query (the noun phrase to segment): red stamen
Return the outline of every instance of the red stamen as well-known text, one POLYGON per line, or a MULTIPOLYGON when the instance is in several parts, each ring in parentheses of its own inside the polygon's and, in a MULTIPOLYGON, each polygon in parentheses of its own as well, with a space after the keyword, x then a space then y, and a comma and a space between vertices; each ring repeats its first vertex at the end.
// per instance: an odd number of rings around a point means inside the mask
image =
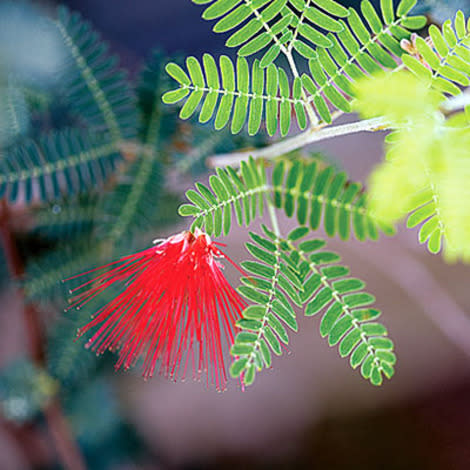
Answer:
POLYGON ((108 349, 119 350, 119 357, 115 367, 127 369, 133 365, 139 357, 143 357, 143 377, 148 378, 154 374, 158 360, 160 360, 160 373, 170 378, 185 377, 189 362, 193 367, 193 377, 200 378, 201 371, 205 371, 208 384, 213 383, 217 389, 224 389, 228 380, 224 360, 224 344, 233 342, 235 323, 241 316, 245 303, 224 277, 221 263, 215 258, 224 258, 241 272, 245 274, 233 261, 222 253, 216 245, 226 246, 215 242, 198 230, 195 234, 187 232, 173 236, 153 247, 68 279, 69 280, 107 268, 105 272, 75 288, 73 292, 87 289, 72 298, 70 308, 79 308, 111 286, 120 285, 122 289, 120 294, 96 312, 95 317, 78 331, 80 336, 91 330, 96 330, 85 345, 100 355, 108 349))

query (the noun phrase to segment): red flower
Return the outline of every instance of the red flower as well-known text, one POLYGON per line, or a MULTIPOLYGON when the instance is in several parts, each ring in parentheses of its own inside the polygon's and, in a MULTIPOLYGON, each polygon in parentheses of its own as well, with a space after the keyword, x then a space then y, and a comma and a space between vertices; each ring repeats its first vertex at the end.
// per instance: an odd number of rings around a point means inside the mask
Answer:
POLYGON ((227 281, 222 273, 223 265, 215 258, 226 258, 230 263, 235 264, 220 251, 207 235, 196 229, 195 234, 186 231, 159 242, 156 246, 123 258, 93 271, 112 266, 108 271, 85 283, 74 290, 89 288, 73 298, 71 307, 79 308, 106 289, 117 284, 122 287, 122 292, 109 303, 97 311, 91 322, 79 330, 79 337, 93 328, 98 328, 85 346, 101 354, 108 350, 120 350, 115 369, 131 367, 140 356, 144 356, 143 373, 145 378, 151 377, 155 370, 157 360, 161 360, 160 370, 165 376, 175 378, 179 375, 184 379, 189 360, 193 367, 193 375, 206 371, 208 380, 219 389, 225 388, 227 379, 223 355, 222 336, 232 345, 234 337, 234 324, 241 316, 245 303, 227 281))

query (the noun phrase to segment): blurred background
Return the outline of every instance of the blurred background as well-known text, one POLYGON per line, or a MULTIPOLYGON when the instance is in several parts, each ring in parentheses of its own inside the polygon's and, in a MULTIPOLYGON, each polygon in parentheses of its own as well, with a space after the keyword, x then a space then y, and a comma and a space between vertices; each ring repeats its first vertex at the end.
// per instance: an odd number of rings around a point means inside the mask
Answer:
MULTIPOLYGON (((447 264, 418 245, 416 231, 401 229, 396 237, 367 242, 329 240, 329 247, 340 253, 354 275, 365 280, 384 314, 383 319, 395 342, 399 360, 395 377, 378 389, 369 385, 318 335, 319 320, 300 318, 300 333, 291 335, 290 353, 274 360, 273 369, 258 375, 255 385, 242 394, 234 380, 226 393, 217 393, 194 381, 172 383, 158 376, 144 383, 139 370, 113 373, 113 354, 98 358, 83 348, 83 341, 74 342, 78 312, 62 313, 67 299, 66 288, 50 297, 48 290, 65 277, 57 267, 72 263, 68 257, 86 237, 101 241, 103 220, 92 213, 95 207, 108 207, 91 194, 87 201, 73 204, 80 214, 70 212, 70 201, 66 199, 29 204, 27 196, 12 198, 16 200, 2 209, 3 256, 0 299, 0 399, 3 413, 0 423, 0 469, 61 469, 54 446, 63 444, 70 457, 70 446, 53 432, 77 441, 87 469, 385 469, 462 470, 470 468, 470 319, 469 266, 447 264), (37 314, 40 319, 37 326, 48 339, 45 347, 30 345, 32 323, 26 319, 37 314), (59 213, 65 217, 60 223, 50 222, 59 213), (85 233, 78 242, 70 240, 78 233, 85 233), (24 263, 26 267, 26 287, 22 284, 24 263), (35 347, 37 361, 28 359, 35 347), (14 243, 17 252, 4 250, 14 243)), ((188 0, 65 0, 61 3, 82 14, 105 39, 132 81, 139 81, 139 72, 155 48, 171 56, 234 53, 224 48, 224 36, 211 33, 211 24, 200 18, 201 8, 188 0)), ((0 58, 4 64, 14 64, 14 74, 38 77, 52 89, 51 94, 42 91, 23 102, 15 98, 16 130, 33 139, 46 129, 59 128, 72 122, 62 102, 54 94, 62 53, 40 18, 54 15, 58 2, 0 2, 0 58), (26 101, 36 103, 30 116, 26 101)), ((212 131, 175 122, 167 115, 168 125, 162 132, 172 140, 163 152, 176 170, 166 175, 173 192, 163 191, 157 208, 158 216, 146 229, 138 221, 131 242, 117 236, 112 253, 125 253, 186 227, 175 215, 177 205, 194 180, 207 178, 202 161, 210 154, 263 143, 263 137, 248 141, 224 136, 215 143, 212 131)), ((348 173, 351 179, 365 182, 372 167, 383 157, 383 133, 342 137, 311 148, 348 173)), ((447 18, 459 8, 470 14, 469 1, 419 2, 436 23, 447 18)), ((226 239, 228 253, 236 262, 246 259, 246 230, 235 227, 226 239)), ((3 158, 17 137, 6 124, 0 132, 3 158)), ((89 259, 73 265, 70 275, 95 263, 93 251, 89 259)), ((3 106, 0 110, 0 123, 11 123, 11 116, 3 106)), ((2 82, 8 86, 11 70, 3 66, 2 82)), ((227 269, 229 279, 236 283, 236 273, 227 269)), ((151 191, 143 204, 153 206, 151 191)), ((293 226, 291 220, 280 220, 283 227, 293 226)), ((344 1, 345 5, 357 6, 361 2, 344 1)), ((28 84, 28 91, 41 88, 28 84)), ((127 163, 132 168, 132 155, 127 163)))

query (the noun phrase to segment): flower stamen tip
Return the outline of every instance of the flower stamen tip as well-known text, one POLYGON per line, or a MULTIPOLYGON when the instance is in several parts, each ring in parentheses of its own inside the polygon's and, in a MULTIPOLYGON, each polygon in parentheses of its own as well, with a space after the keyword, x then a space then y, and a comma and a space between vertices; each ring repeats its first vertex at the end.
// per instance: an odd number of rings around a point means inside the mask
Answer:
POLYGON ((214 259, 222 257, 235 266, 234 262, 224 255, 208 235, 197 228, 194 232, 185 231, 164 239, 153 240, 158 246, 127 256, 96 270, 108 269, 79 288, 86 286, 87 290, 76 297, 80 303, 76 310, 109 288, 119 288, 119 294, 96 312, 89 323, 79 330, 78 337, 91 330, 96 331, 86 344, 87 348, 98 348, 98 355, 106 350, 114 351, 119 350, 119 357, 115 368, 128 370, 139 357, 143 357, 143 376, 146 381, 153 376, 157 361, 161 360, 160 373, 174 381, 179 377, 184 381, 187 363, 193 363, 193 377, 200 382, 202 373, 220 390, 226 390, 226 372, 224 352, 233 341, 236 321, 240 318, 246 304, 224 277, 221 263, 214 259))

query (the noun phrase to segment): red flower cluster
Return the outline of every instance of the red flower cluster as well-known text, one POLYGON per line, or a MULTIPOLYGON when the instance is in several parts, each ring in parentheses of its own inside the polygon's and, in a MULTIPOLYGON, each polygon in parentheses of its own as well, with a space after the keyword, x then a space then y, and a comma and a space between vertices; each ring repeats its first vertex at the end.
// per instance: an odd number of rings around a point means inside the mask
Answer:
POLYGON ((70 308, 82 306, 109 287, 116 285, 122 286, 121 293, 96 313, 91 322, 79 330, 79 337, 93 328, 98 328, 86 345, 100 354, 108 350, 120 350, 115 369, 131 367, 140 356, 144 358, 143 369, 145 378, 151 377, 155 371, 157 360, 161 360, 160 373, 172 378, 185 377, 189 361, 192 361, 193 374, 199 378, 203 370, 207 373, 207 382, 213 383, 217 389, 225 389, 227 380, 222 343, 223 334, 230 345, 234 341, 234 323, 240 318, 245 303, 227 281, 222 273, 223 265, 215 258, 225 258, 233 264, 207 235, 196 229, 195 234, 186 231, 159 242, 156 246, 123 258, 115 262, 92 271, 110 268, 105 272, 73 290, 87 289, 73 298, 70 308))

